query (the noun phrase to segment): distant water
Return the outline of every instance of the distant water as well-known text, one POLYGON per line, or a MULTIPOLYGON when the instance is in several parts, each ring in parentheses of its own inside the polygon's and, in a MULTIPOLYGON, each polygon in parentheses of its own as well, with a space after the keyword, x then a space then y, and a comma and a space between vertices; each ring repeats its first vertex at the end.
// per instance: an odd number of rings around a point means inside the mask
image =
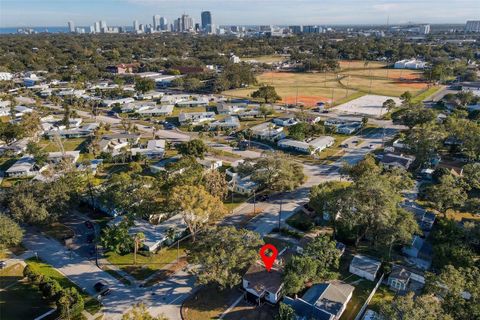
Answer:
POLYGON ((64 26, 50 26, 48 27, 14 27, 0 28, 0 34, 16 34, 18 29, 33 29, 35 32, 40 33, 47 33, 45 32, 52 33, 64 33, 69 32, 69 31, 68 27, 64 26))

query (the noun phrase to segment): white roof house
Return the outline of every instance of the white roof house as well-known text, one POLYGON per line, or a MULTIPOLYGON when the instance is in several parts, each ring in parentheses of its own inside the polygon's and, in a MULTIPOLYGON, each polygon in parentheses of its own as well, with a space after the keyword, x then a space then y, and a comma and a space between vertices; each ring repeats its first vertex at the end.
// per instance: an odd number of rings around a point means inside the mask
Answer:
POLYGON ((132 155, 141 154, 145 156, 150 159, 156 159, 161 158, 164 156, 165 150, 165 140, 161 139, 157 139, 159 140, 148 140, 146 148, 133 148, 131 149, 132 155))
POLYGON ((77 162, 80 156, 80 151, 67 151, 63 152, 49 152, 48 154, 47 161, 51 163, 58 163, 62 161, 63 160, 67 160, 67 159, 73 163, 77 162))
POLYGON ((197 159, 197 162, 202 165, 202 167, 206 170, 215 170, 219 169, 223 164, 223 161, 221 160, 210 158, 207 158, 203 159, 197 159))
POLYGON ((105 106, 110 107, 115 104, 123 105, 124 104, 131 103, 135 101, 133 98, 122 98, 118 99, 106 99, 102 100, 102 104, 105 106))
POLYGON ((172 105, 163 105, 161 106, 156 106, 151 108, 147 108, 140 110, 137 111, 138 114, 142 116, 164 116, 171 115, 173 112, 174 106, 172 105))
POLYGON ((395 62, 394 67, 396 69, 423 69, 426 67, 427 63, 419 60, 413 59, 406 59, 402 60, 395 62))
POLYGON ((193 124, 199 124, 203 122, 216 120, 215 119, 215 113, 213 112, 194 112, 190 113, 181 113, 178 118, 180 123, 183 124, 189 123, 189 122, 193 124))
POLYGON ((9 177, 31 177, 44 170, 47 167, 45 166, 39 169, 36 168, 35 160, 32 156, 26 155, 18 160, 9 168, 5 171, 5 175, 9 177))
POLYGON ((381 266, 381 262, 372 258, 366 256, 360 255, 355 255, 350 264, 349 268, 349 272, 374 282, 377 273, 381 266))
POLYGON ((284 139, 280 140, 277 144, 280 148, 293 150, 309 154, 313 154, 317 152, 320 152, 325 149, 333 145, 335 141, 334 137, 326 136, 321 136, 309 142, 306 142, 289 139, 284 139))
POLYGON ((229 116, 225 118, 217 121, 215 121, 209 124, 209 128, 212 129, 238 129, 240 126, 240 122, 237 116, 229 116))
POLYGON ((283 131, 283 127, 278 127, 274 124, 270 122, 266 122, 252 127, 251 129, 254 136, 259 139, 274 141, 285 138, 285 134, 283 131))
POLYGON ((242 105, 232 104, 222 103, 218 103, 216 108, 218 114, 225 114, 229 115, 235 113, 245 110, 246 106, 246 104, 242 105))
POLYGON ((121 112, 137 112, 148 109, 153 108, 157 105, 156 104, 155 102, 143 102, 137 103, 139 102, 135 102, 133 103, 128 103, 121 106, 121 112))
POLYGON ((286 127, 292 126, 298 123, 298 122, 295 118, 291 117, 280 117, 282 118, 277 118, 273 119, 273 123, 274 123, 279 126, 286 127))
POLYGON ((176 106, 181 107, 191 107, 208 106, 209 102, 208 98, 204 97, 199 97, 201 98, 184 100, 176 102, 176 106))
MULTIPOLYGON (((163 242, 170 242, 179 237, 184 233, 187 227, 181 214, 177 214, 157 225, 152 224, 146 221, 138 219, 134 220, 134 226, 129 229, 129 234, 134 235, 139 233, 143 233, 145 237, 143 244, 143 246, 147 251, 153 252, 160 248, 163 242), (173 239, 169 238, 173 235, 173 239)), ((125 218, 122 216, 117 216, 109 225, 115 225, 121 222, 125 218)))
POLYGON ((33 112, 33 109, 32 109, 25 106, 19 105, 14 107, 15 112, 15 116, 18 118, 18 117, 22 117, 24 114, 33 112))

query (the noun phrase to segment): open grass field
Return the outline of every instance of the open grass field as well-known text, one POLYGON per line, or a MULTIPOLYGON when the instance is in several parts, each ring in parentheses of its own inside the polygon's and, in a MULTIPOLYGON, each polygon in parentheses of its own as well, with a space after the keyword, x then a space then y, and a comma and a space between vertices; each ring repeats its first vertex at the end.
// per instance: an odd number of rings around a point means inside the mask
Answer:
MULTIPOLYGON (((144 280, 156 272, 168 267, 169 264, 175 262, 177 258, 177 247, 172 247, 170 248, 165 248, 154 254, 148 256, 137 254, 137 264, 134 264, 133 253, 122 255, 117 254, 113 252, 110 252, 106 254, 108 261, 139 280, 144 280)), ((188 243, 181 242, 179 249, 178 256, 181 257, 185 256, 185 250, 187 249, 188 243)))
POLYGON ((99 302, 95 299, 86 293, 79 287, 58 271, 53 267, 34 258, 26 259, 26 263, 35 271, 58 281, 60 285, 64 288, 75 287, 82 296, 84 300, 85 305, 85 309, 92 314, 96 313, 100 310, 101 306, 99 302))
POLYGON ((24 267, 20 264, 17 264, 0 271, 0 318, 3 320, 32 319, 43 314, 48 311, 51 307, 48 302, 43 299, 42 295, 36 286, 22 280, 24 267))
MULTIPOLYGON (((75 138, 73 139, 62 139, 63 147, 65 151, 82 151, 84 148, 86 143, 86 139, 84 138, 75 138)), ((40 146, 42 146, 44 151, 47 152, 56 152, 60 151, 60 149, 58 145, 53 141, 48 139, 44 139, 40 141, 40 146)))
MULTIPOLYGON (((336 73, 329 72, 323 73, 267 72, 257 76, 258 83, 271 85, 275 87, 277 92, 282 98, 283 103, 293 104, 298 102, 308 106, 314 106, 318 101, 337 104, 350 100, 364 94, 372 94, 399 97, 404 91, 409 91, 415 96, 420 94, 429 88, 428 84, 422 80, 422 72, 414 70, 387 69, 385 63, 377 62, 369 62, 367 66, 363 61, 340 61, 341 70, 336 73)), ((249 97, 258 87, 245 88, 225 91, 224 95, 239 97, 249 97)))
POLYGON ((286 56, 278 55, 263 55, 265 56, 249 57, 243 57, 242 56, 241 61, 246 62, 267 63, 266 64, 282 62, 283 61, 287 58, 286 56))

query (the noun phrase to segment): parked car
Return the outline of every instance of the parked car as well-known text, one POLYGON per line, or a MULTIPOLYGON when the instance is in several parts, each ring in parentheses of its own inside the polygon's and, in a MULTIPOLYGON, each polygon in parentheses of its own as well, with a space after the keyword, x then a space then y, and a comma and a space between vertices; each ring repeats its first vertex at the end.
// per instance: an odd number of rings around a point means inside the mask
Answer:
POLYGON ((340 147, 344 148, 348 148, 350 146, 347 144, 341 144, 340 147))
POLYGON ((0 269, 4 269, 7 265, 6 261, 0 261, 0 269))
POLYGON ((370 149, 374 149, 376 147, 372 144, 370 144, 369 147, 370 149))

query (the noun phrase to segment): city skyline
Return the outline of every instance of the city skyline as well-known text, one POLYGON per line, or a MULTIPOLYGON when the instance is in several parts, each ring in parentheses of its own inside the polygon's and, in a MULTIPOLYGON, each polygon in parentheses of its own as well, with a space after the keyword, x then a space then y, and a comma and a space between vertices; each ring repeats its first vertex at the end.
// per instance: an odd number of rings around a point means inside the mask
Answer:
POLYGON ((76 26, 88 26, 99 20, 106 20, 109 25, 118 26, 131 25, 131 21, 136 20, 143 24, 152 24, 152 15, 164 16, 170 21, 184 14, 188 14, 197 22, 201 22, 201 11, 211 11, 215 16, 215 25, 249 25, 272 24, 278 25, 299 24, 327 24, 331 25, 348 24, 386 24, 387 20, 393 24, 401 24, 410 22, 421 23, 463 23, 467 20, 475 20, 476 16, 471 12, 480 12, 480 2, 471 0, 447 1, 438 1, 426 0, 420 1, 368 0, 360 2, 353 0, 346 0, 340 3, 330 0, 326 0, 321 3, 313 0, 299 0, 295 1, 273 0, 254 1, 250 0, 224 2, 217 0, 107 0, 101 2, 89 0, 79 1, 47 0, 43 1, 27 0, 19 4, 18 1, 2 0, 0 14, 0 27, 43 26, 54 26, 65 25, 65 21, 74 21, 76 26))

